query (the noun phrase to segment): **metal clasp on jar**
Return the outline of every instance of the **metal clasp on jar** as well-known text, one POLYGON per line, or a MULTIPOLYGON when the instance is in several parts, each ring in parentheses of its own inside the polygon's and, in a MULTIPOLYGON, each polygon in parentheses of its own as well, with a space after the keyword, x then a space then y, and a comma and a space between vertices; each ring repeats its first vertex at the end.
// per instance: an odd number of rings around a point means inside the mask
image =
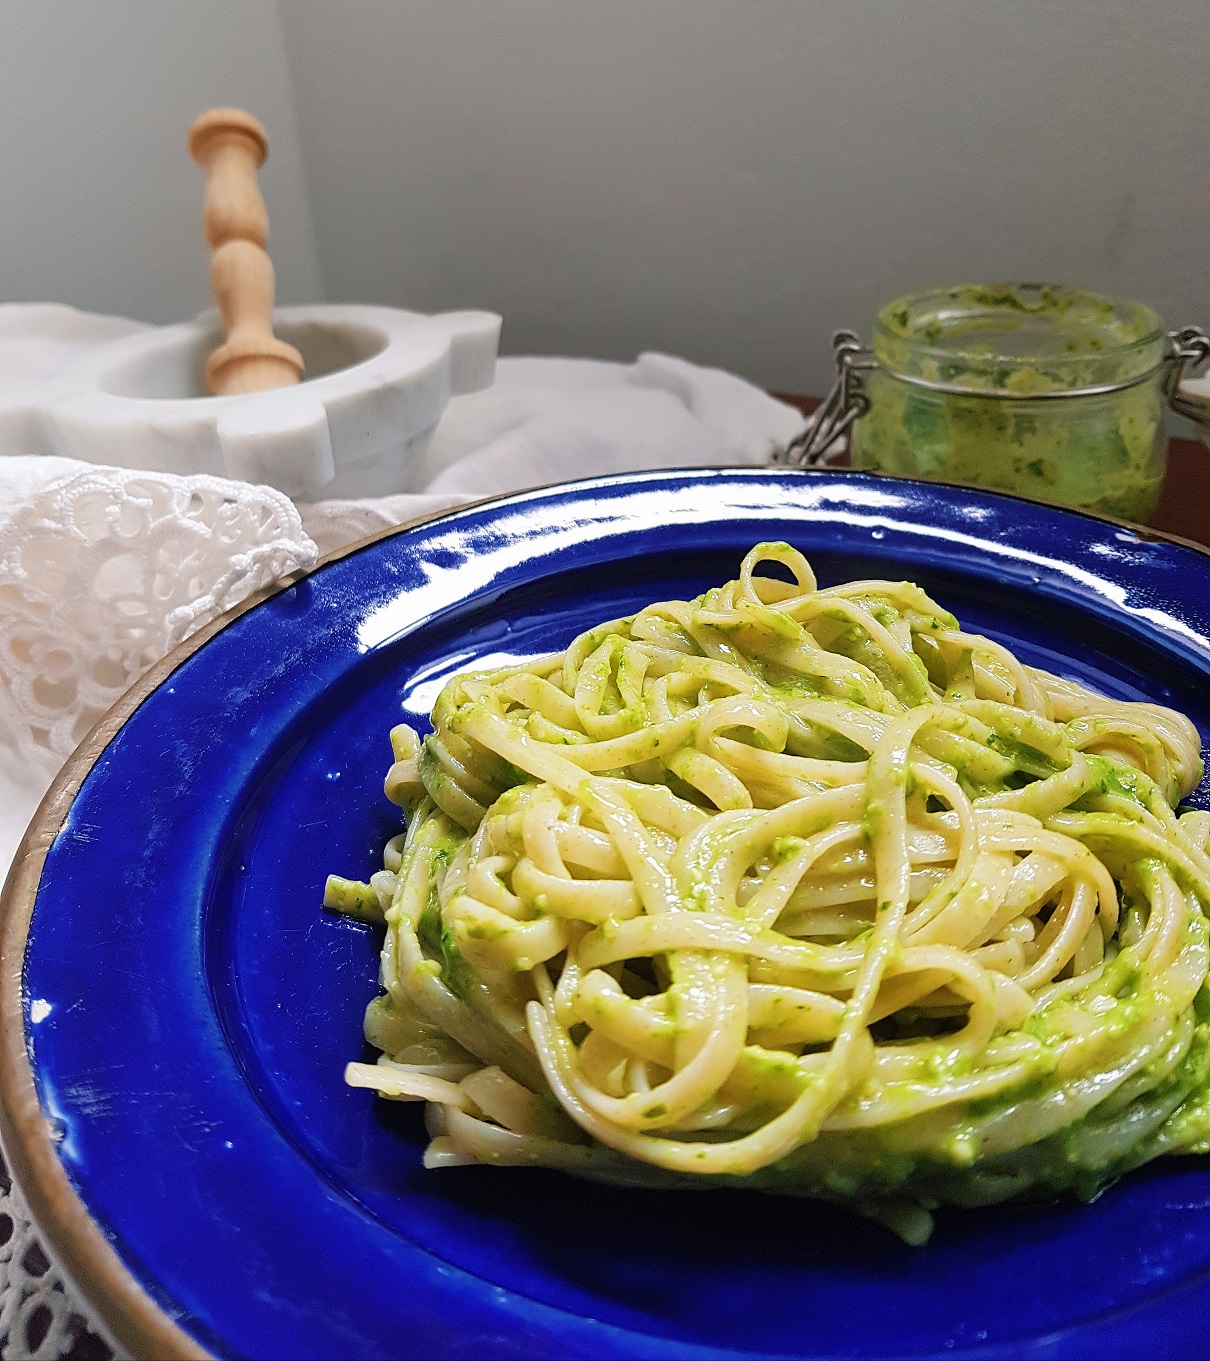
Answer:
POLYGON ((1197 327, 1186 327, 1181 330, 1168 332, 1170 351, 1168 358, 1168 371, 1165 381, 1165 394, 1172 409, 1206 430, 1210 430, 1210 404, 1192 399, 1180 393, 1180 384, 1210 357, 1210 336, 1197 327))
POLYGON ((845 329, 834 333, 833 342, 836 377, 828 394, 808 419, 807 429, 785 448, 776 450, 772 460, 773 464, 807 467, 820 463, 835 443, 847 433, 855 420, 869 411, 869 400, 861 374, 878 366, 871 349, 863 345, 856 333, 845 329))
MULTIPOLYGON (((773 454, 773 464, 803 467, 817 466, 843 451, 838 445, 857 419, 866 414, 870 404, 862 373, 880 367, 870 347, 864 345, 854 331, 844 330, 834 333, 833 344, 836 377, 826 397, 808 419, 808 426, 793 442, 773 454)), ((1006 391, 984 390, 976 391, 896 373, 900 380, 933 390, 984 398, 1022 400, 1084 397, 1122 390, 1153 379, 1157 373, 1163 373, 1163 390, 1172 410, 1210 431, 1210 404, 1183 396, 1180 384, 1210 357, 1210 336, 1193 326, 1167 332, 1167 352, 1158 369, 1117 384, 1029 395, 1006 391)))

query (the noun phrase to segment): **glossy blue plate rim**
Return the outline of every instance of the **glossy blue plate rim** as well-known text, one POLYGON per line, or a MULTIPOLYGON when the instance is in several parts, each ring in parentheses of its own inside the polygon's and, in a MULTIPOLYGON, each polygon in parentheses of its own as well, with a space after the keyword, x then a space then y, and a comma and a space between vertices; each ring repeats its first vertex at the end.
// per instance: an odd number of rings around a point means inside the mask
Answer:
MULTIPOLYGON (((10 1161, 49 1244, 116 1341, 136 1355, 351 1355, 365 1339, 333 1323, 337 1310, 313 1299, 248 1300, 248 1315, 305 1315, 278 1352, 262 1322, 243 1333, 217 1330, 126 1243, 120 1218, 97 1216, 77 1146, 96 1144, 113 1091, 67 1088, 52 1062, 84 1042, 50 1037, 71 1005, 42 984, 75 967, 64 926, 56 933, 50 914, 80 892, 79 874, 107 830, 86 819, 89 780, 108 780, 180 677, 203 689, 206 680, 187 671, 217 648, 243 646, 232 626, 278 628, 277 640, 351 608, 334 575, 356 559, 373 566, 348 572, 401 578, 359 621, 353 646, 365 655, 524 583, 474 570, 491 539, 498 559, 522 574, 540 543, 555 557, 616 544, 619 532, 649 539, 672 526, 764 538, 763 523, 844 523, 875 539, 907 531, 952 563, 996 557, 1020 587, 1035 567, 1055 609, 1065 591, 1092 628, 1124 628, 1178 663, 1210 676, 1210 557, 1199 546, 1146 530, 997 493, 853 473, 704 469, 587 480, 459 508, 373 536, 217 619, 149 672, 103 719, 62 772, 31 825, 5 887, 0 912, 0 967, 2 1132, 10 1161), (401 562, 409 555, 430 570, 408 583, 401 562), (1143 577, 1152 568, 1163 576, 1153 588, 1143 577)), ((657 1333, 557 1307, 520 1289, 504 1287, 395 1236, 388 1250, 361 1245, 387 1278, 405 1267, 414 1288, 409 1345, 393 1352, 399 1333, 371 1354, 428 1355, 425 1328, 457 1318, 455 1342, 443 1341, 441 1355, 708 1357, 830 1354, 806 1348, 753 1347, 657 1333)), ((1197 1355, 1210 1288, 1210 1256, 1192 1273, 1159 1267, 1151 1293, 1050 1331, 989 1339, 962 1328, 930 1351, 914 1346, 901 1321, 873 1327, 863 1318, 851 1355, 1042 1356, 1197 1355)), ((225 1000, 210 980, 186 1000, 185 1025, 166 1038, 145 1031, 107 1056, 160 1065, 192 1044, 190 1027, 222 1035, 225 1000)), ((308 1194, 327 1184, 321 1214, 351 1213, 320 1167, 259 1109, 261 1141, 277 1138, 271 1177, 305 1176, 308 1194)), ((231 1214, 248 1184, 238 1176, 210 1207, 169 1202, 175 1231, 188 1232, 197 1216, 231 1214)), ((205 902, 189 939, 175 941, 175 968, 205 973, 205 952, 227 947, 208 940, 205 902)), ((142 988, 150 996, 164 979, 139 977, 138 940, 124 939, 120 966, 129 965, 115 1008, 142 988)), ((255 755, 262 762, 283 761, 283 727, 275 713, 255 755)), ((194 1075, 193 1090, 234 1080, 255 1085, 238 1054, 228 1073, 194 1075)), ((160 1146, 164 1193, 174 1170, 187 1177, 186 1154, 160 1146)), ((155 786, 144 808, 122 814, 155 837, 155 786)), ((386 1234, 373 1206, 355 1204, 364 1234, 386 1234)), ((304 678, 297 716, 333 677, 304 678)), ((183 1098, 188 1082, 157 1089, 149 1079, 143 1099, 183 1098)), ((97 1005, 86 978, 74 976, 84 1011, 97 1005)), ((107 1043, 102 1010, 94 1012, 91 1044, 107 1043)), ((211 1097, 248 1108, 257 1104, 233 1089, 211 1097)), ((213 832, 238 837, 239 827, 217 815, 213 832)), ((254 1255, 275 1247, 262 1241, 237 1240, 254 1255)), ((208 1139, 204 1113, 189 1137, 208 1139)), ((1193 1234, 1210 1251, 1210 1227, 1193 1234)), ((289 1206, 276 1228, 289 1233, 289 1206)))

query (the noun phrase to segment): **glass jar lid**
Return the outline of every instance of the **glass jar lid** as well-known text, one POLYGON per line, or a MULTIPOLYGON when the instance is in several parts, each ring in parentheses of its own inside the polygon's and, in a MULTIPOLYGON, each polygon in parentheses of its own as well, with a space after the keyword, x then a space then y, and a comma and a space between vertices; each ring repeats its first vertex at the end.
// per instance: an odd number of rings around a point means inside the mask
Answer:
POLYGON ((879 311, 872 346, 876 360, 892 375, 951 391, 1026 396, 1053 395, 1127 385, 1153 374, 1165 359, 1166 336, 1160 316, 1142 304, 1056 284, 963 285, 917 293, 894 301, 879 311))

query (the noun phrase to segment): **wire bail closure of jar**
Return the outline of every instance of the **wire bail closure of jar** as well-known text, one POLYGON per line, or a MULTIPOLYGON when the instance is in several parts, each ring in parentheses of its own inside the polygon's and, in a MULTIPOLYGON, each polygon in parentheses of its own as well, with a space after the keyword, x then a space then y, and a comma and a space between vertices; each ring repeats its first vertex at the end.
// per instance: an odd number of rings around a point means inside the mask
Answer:
MULTIPOLYGON (((836 376, 826 397, 809 419, 808 428, 787 446, 774 452, 772 461, 775 465, 805 467, 825 465, 843 451, 836 447, 857 420, 869 411, 870 401, 862 373, 883 367, 854 331, 840 329, 832 338, 836 376)), ((899 381, 936 392, 1019 403, 1096 396, 1124 390, 1152 380, 1158 372, 1163 372, 1163 390, 1171 410, 1210 430, 1210 406, 1181 395, 1180 383, 1210 358, 1210 335, 1195 326, 1166 332, 1166 354, 1158 367, 1120 382, 1042 392, 1026 393, 994 389, 978 389, 937 382, 917 376, 885 371, 899 381)))

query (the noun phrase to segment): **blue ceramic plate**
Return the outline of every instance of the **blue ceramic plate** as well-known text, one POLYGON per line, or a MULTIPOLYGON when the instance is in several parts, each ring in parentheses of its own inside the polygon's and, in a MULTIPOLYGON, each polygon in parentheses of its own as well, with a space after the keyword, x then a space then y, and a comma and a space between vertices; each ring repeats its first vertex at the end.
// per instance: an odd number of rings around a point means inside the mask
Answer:
POLYGON ((423 721, 443 680, 462 669, 558 650, 587 625, 728 579, 754 540, 783 537, 808 553, 824 584, 861 576, 912 577, 970 626, 1003 641, 1023 658, 1123 698, 1152 698, 1186 711, 1210 734, 1210 556, 1123 526, 986 492, 848 474, 710 470, 592 481, 499 500, 377 539, 236 616, 160 670, 75 764, 45 808, 7 898, 7 1137, 52 1243, 126 1346, 256 1357, 1065 1357, 1204 1356, 1210 1292, 1210 1168, 1200 1160, 1168 1161, 1129 1178, 1095 1202, 942 1213, 933 1242, 916 1250, 846 1213, 800 1201, 734 1192, 625 1193, 538 1170, 423 1170, 421 1113, 344 1086, 343 1064, 363 1055, 362 1008, 375 990, 377 933, 319 910, 325 874, 369 875, 399 822, 381 790, 393 722, 423 721), (10 962, 24 942, 23 980, 10 962))

